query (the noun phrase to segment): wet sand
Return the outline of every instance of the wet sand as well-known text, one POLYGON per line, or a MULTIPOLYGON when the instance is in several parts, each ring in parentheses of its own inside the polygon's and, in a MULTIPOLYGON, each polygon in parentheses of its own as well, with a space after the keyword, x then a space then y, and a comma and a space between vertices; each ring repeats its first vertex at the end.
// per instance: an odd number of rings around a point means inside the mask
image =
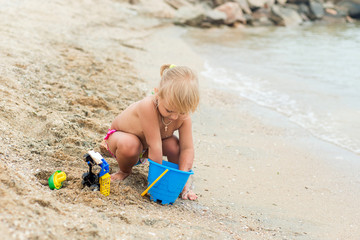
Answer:
MULTIPOLYGON (((88 169, 82 157, 91 148, 97 151, 100 143, 114 117, 131 103, 149 94, 158 83, 160 64, 167 63, 192 66, 200 73, 204 60, 194 52, 190 44, 181 37, 185 29, 165 24, 158 20, 140 14, 141 5, 134 6, 115 1, 81 2, 62 1, 47 3, 34 0, 26 3, 14 1, 0 15, 1 32, 0 105, 0 206, 1 235, 9 239, 62 239, 66 237, 73 239, 95 238, 126 239, 356 239, 360 236, 358 199, 360 195, 359 182, 359 156, 318 140, 297 126, 285 121, 280 116, 229 93, 218 91, 213 84, 200 76, 201 102, 199 110, 192 116, 196 157, 194 165, 194 191, 200 195, 198 201, 192 202, 179 199, 171 206, 163 206, 140 196, 147 184, 147 166, 136 167, 133 174, 123 182, 112 184, 110 197, 81 188, 81 175, 88 169), (63 188, 52 192, 47 185, 47 179, 56 170, 66 171, 68 178, 63 188)), ((113 173, 118 169, 115 159, 107 158, 113 173)))

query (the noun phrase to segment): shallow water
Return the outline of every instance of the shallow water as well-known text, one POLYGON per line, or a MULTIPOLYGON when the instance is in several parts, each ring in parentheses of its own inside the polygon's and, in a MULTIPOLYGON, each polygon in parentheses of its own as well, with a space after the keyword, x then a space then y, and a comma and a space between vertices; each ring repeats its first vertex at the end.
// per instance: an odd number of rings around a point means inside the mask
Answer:
POLYGON ((234 91, 239 95, 260 105, 278 112, 322 140, 330 142, 360 155, 360 38, 360 25, 353 24, 341 25, 312 25, 288 28, 213 29, 206 31, 194 29, 187 32, 185 37, 190 41, 196 51, 206 59, 205 69, 201 74, 215 83, 217 88, 230 91, 234 91))

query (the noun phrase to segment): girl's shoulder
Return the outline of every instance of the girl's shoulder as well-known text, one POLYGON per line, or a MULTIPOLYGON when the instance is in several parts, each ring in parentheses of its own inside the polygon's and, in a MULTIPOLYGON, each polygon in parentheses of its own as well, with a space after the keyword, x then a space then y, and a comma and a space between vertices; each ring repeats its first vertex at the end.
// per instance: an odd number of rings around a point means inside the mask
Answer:
POLYGON ((149 96, 144 98, 138 102, 137 101, 138 109, 141 112, 145 112, 147 113, 155 111, 155 105, 154 98, 151 96, 149 96))
POLYGON ((155 105, 154 99, 153 96, 149 96, 147 97, 146 97, 139 101, 138 104, 142 107, 154 107, 155 105))

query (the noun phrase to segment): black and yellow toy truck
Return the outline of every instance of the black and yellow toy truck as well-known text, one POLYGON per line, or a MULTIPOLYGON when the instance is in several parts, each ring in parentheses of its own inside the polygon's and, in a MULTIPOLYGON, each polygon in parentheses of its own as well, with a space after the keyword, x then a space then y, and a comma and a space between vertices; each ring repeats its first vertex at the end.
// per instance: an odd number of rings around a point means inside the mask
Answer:
POLYGON ((88 186, 91 190, 96 191, 100 190, 100 193, 107 197, 110 193, 110 182, 109 165, 106 161, 98 152, 90 151, 88 153, 84 155, 84 161, 88 164, 89 168, 88 172, 84 173, 82 177, 82 183, 83 187, 88 186))

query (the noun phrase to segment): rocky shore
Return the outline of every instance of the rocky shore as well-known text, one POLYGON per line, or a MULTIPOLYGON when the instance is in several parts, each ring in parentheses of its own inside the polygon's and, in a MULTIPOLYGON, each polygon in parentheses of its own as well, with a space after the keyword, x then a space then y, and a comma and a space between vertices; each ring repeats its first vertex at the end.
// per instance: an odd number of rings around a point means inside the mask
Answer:
POLYGON ((175 24, 206 28, 224 25, 238 27, 243 25, 254 26, 292 26, 304 24, 311 22, 336 23, 340 23, 353 22, 360 18, 360 2, 357 0, 325 1, 321 0, 230 0, 166 0, 165 2, 176 11, 170 11, 166 14, 175 24))

